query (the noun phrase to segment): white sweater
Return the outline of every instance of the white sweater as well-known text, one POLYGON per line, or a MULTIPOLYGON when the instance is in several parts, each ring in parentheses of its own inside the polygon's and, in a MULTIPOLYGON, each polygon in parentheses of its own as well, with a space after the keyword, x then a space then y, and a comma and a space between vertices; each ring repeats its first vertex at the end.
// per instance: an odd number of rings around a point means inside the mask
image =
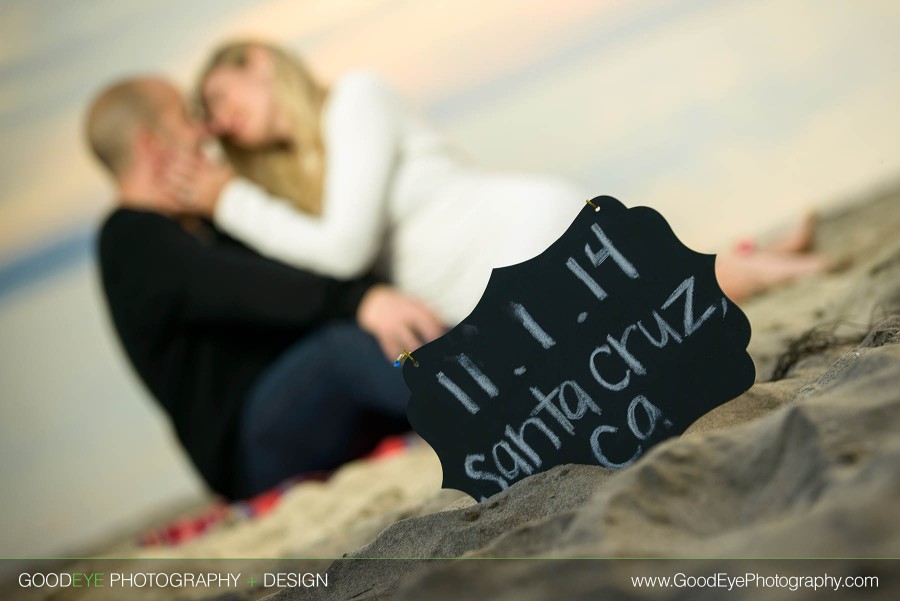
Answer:
POLYGON ((403 102, 375 74, 354 71, 340 79, 332 89, 323 115, 326 167, 322 216, 316 217, 297 211, 288 201, 270 196, 260 186, 238 178, 225 187, 213 218, 218 227, 269 257, 328 276, 346 279, 364 274, 380 258, 385 259, 391 279, 399 288, 427 302, 451 326, 461 321, 476 304, 487 283, 492 267, 519 262, 539 253, 563 233, 589 197, 565 182, 533 175, 488 173, 464 162, 433 128, 404 106, 403 102))

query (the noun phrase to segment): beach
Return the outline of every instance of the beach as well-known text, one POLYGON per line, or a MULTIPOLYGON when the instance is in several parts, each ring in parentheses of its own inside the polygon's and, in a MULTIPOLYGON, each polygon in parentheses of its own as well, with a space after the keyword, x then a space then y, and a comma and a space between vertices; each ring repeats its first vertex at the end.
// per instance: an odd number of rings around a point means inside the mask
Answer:
MULTIPOLYGON (((0 162, 0 470, 0 558, 0 590, 33 563, 91 570, 72 557, 117 557, 119 570, 173 568, 214 570, 220 558, 270 558, 246 570, 282 569, 285 558, 318 558, 286 565, 290 571, 320 570, 331 575, 330 586, 303 594, 382 598, 464 594, 453 587, 468 581, 486 596, 545 597, 556 589, 591 596, 609 584, 611 596, 622 596, 627 563, 518 563, 484 557, 700 556, 711 571, 724 556, 821 554, 898 555, 895 531, 883 508, 891 497, 892 400, 882 396, 897 387, 892 318, 898 313, 895 264, 900 153, 899 4, 890 0, 711 2, 707 0, 464 2, 226 0, 67 3, 11 0, 0 7, 0 130, 6 149, 0 162), (630 469, 615 473, 591 466, 566 466, 529 478, 482 505, 458 491, 440 490, 440 462, 426 443, 409 441, 405 451, 349 465, 327 482, 306 482, 290 488, 261 514, 225 506, 207 490, 156 401, 136 376, 111 325, 95 262, 97 228, 115 203, 115 192, 84 147, 82 115, 93 94, 113 80, 139 73, 160 73, 187 92, 212 46, 234 36, 273 39, 302 54, 327 84, 356 68, 374 69, 474 163, 494 171, 553 175, 632 206, 647 205, 663 214, 684 244, 703 253, 721 251, 741 240, 772 238, 813 208, 819 214, 816 244, 837 269, 741 303, 754 329, 749 349, 759 380, 748 392, 697 420, 683 437, 667 442, 630 469), (353 559, 380 554, 392 557, 472 557, 472 562, 375 563, 353 559), (192 531, 175 545, 147 543, 174 526, 192 531)), ((84 599, 87 591, 12 587, 9 597, 84 599)), ((127 590, 137 598, 172 598, 164 589, 127 590)), ((182 598, 209 598, 209 589, 181 587, 182 598)), ((265 586, 235 593, 254 598, 277 592, 265 586)), ((839 564, 876 573, 882 563, 839 564)))
MULTIPOLYGON (((742 304, 754 329, 748 349, 757 367, 757 381, 747 392, 702 416, 682 435, 660 444, 631 466, 617 471, 589 465, 563 465, 527 478, 480 503, 458 491, 440 489, 441 469, 435 453, 421 441, 381 458, 361 460, 344 466, 329 481, 300 483, 289 489, 272 511, 258 518, 218 524, 202 535, 177 546, 136 546, 134 540, 120 540, 99 553, 105 570, 156 571, 174 568, 202 571, 244 565, 245 573, 327 573, 328 586, 269 588, 233 592, 229 598, 316 599, 544 599, 563 594, 564 598, 634 598, 632 577, 722 573, 739 568, 749 573, 809 575, 827 573, 836 578, 875 576, 880 581, 864 598, 893 598, 900 586, 893 558, 900 556, 900 526, 896 519, 896 502, 900 493, 900 241, 900 190, 895 189, 820 218, 816 248, 835 261, 837 269, 769 292, 742 304), (621 558, 661 558, 669 561, 625 561, 621 558), (214 558, 264 558, 219 563, 214 558)), ((799 587, 794 591, 757 584, 735 588, 728 598, 817 598, 817 590, 799 587)), ((166 589, 132 588, 108 598, 169 599, 166 589)), ((113 591, 58 591, 54 599, 100 599, 113 591)), ((651 598, 682 599, 685 588, 658 588, 651 598)), ((200 588, 179 592, 184 598, 221 599, 200 588)), ((860 591, 844 587, 828 598, 859 598, 860 591)), ((35 590, 9 598, 46 599, 35 590)), ((88 570, 92 564, 74 562, 66 570, 88 570)), ((699 592, 719 599, 714 589, 699 592)))

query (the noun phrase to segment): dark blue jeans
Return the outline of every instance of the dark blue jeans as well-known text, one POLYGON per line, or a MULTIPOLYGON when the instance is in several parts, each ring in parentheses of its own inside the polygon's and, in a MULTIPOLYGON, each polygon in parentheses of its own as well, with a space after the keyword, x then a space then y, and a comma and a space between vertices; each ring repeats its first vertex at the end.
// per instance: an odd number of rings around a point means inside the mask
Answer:
POLYGON ((308 334, 280 355, 257 379, 249 392, 243 408, 238 440, 238 495, 245 498, 268 489, 289 477, 311 471, 330 470, 366 452, 383 436, 410 429, 404 416, 409 394, 399 369, 395 369, 382 352, 375 339, 352 322, 334 322, 308 334))

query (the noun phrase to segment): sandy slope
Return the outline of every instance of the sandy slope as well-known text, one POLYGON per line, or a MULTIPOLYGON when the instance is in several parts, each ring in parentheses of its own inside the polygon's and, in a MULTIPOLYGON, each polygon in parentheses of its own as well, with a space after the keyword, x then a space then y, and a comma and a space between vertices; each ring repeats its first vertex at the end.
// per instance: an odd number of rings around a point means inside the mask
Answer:
MULTIPOLYGON (((842 273, 823 275, 774 292, 746 306, 755 331, 751 348, 761 379, 749 392, 699 419, 684 436, 661 445, 635 465, 614 475, 598 467, 564 466, 527 479, 482 504, 404 520, 393 525, 350 557, 556 557, 659 557, 710 558, 686 563, 684 568, 710 574, 735 565, 715 558, 754 557, 900 557, 900 524, 896 510, 900 494, 900 235, 900 196, 893 194, 826 220, 820 229, 820 249, 836 259, 853 260, 842 273)), ((675 574, 678 565, 606 561, 341 561, 328 569, 334 584, 328 588, 284 590, 272 599, 462 598, 527 599, 636 596, 627 575, 675 574)), ((900 585, 896 563, 874 559, 868 562, 832 561, 824 565, 832 575, 870 573, 881 577, 880 588, 866 591, 866 598, 894 598, 900 585)), ((821 572, 822 564, 759 562, 759 569, 773 572, 780 568, 799 574, 821 572)), ((743 589, 736 594, 742 598, 785 595, 814 599, 818 593, 743 589)), ((654 597, 678 598, 702 595, 702 591, 656 590, 654 597)), ((851 598, 856 591, 845 590, 829 598, 851 598)), ((722 591, 705 591, 713 599, 722 591)))
MULTIPOLYGON (((455 491, 439 491, 440 466, 432 451, 423 444, 391 459, 350 464, 328 483, 298 484, 273 513, 258 520, 222 527, 196 541, 172 550, 119 547, 111 554, 144 557, 127 565, 131 569, 162 569, 147 557, 303 557, 326 558, 302 563, 302 569, 329 569, 329 588, 281 590, 271 599, 418 599, 721 598, 722 591, 677 589, 635 590, 629 575, 709 574, 735 569, 733 558, 819 557, 872 559, 865 561, 831 560, 826 563, 742 561, 741 570, 801 574, 878 575, 880 588, 863 592, 866 599, 895 598, 900 586, 898 563, 875 558, 900 557, 900 348, 900 199, 899 190, 822 220, 817 246, 827 255, 850 263, 842 272, 818 276, 772 292, 745 305, 755 332, 749 349, 757 364, 759 381, 746 393, 697 420, 683 436, 659 445, 633 466, 615 473, 593 466, 562 466, 522 481, 479 505, 455 491), (576 557, 637 557, 704 558, 676 563, 565 559, 576 557), (468 561, 429 561, 432 557, 464 558, 468 561)), ((822 592, 745 589, 732 592, 728 598, 817 598, 822 592)), ((252 569, 300 569, 299 561, 273 559, 252 569)), ((128 599, 169 599, 171 591, 132 590, 128 599)), ((70 589, 52 598, 66 600, 107 598, 70 589)), ((260 596, 260 589, 210 597, 233 600, 260 596)), ((851 599, 859 591, 843 590, 827 598, 851 599)), ((200 570, 217 564, 199 560, 186 565, 200 570)), ((179 592, 179 598, 202 598, 202 591, 179 592)))

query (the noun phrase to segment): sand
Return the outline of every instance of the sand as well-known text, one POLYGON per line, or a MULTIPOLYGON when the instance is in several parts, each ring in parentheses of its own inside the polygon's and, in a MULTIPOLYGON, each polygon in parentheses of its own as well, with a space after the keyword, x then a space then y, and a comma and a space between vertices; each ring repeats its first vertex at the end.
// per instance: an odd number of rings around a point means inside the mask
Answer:
MULTIPOLYGON (((270 599, 423 599, 722 598, 722 590, 634 589, 629 578, 634 575, 711 574, 735 569, 737 557, 742 571, 879 576, 879 588, 862 591, 864 599, 894 599, 900 591, 900 571, 895 560, 900 554, 900 298, 900 196, 900 189, 820 219, 816 248, 844 266, 841 270, 805 279, 743 303, 754 330, 749 350, 757 366, 757 383, 746 393, 700 418, 681 436, 657 446, 631 467, 615 472, 594 466, 561 466, 518 482, 509 489, 479 504, 459 492, 440 490, 440 466, 434 453, 422 443, 393 458, 349 464, 327 483, 303 483, 290 490, 276 510, 261 519, 223 526, 198 540, 174 549, 119 547, 113 553, 150 557, 214 558, 219 557, 320 558, 313 561, 269 560, 278 569, 328 570, 329 587, 275 590, 270 599), (659 562, 575 558, 649 558, 684 558, 659 562), (833 558, 812 562, 771 558, 833 558)), ((732 591, 727 598, 819 598, 823 591, 745 588, 732 591)), ((274 591, 257 590, 215 595, 180 593, 181 598, 245 599, 274 591)), ((131 591, 129 599, 172 598, 159 591, 131 591)), ((79 591, 65 591, 52 599, 95 599, 79 591)), ((853 599, 861 591, 842 589, 828 599, 853 599)))

